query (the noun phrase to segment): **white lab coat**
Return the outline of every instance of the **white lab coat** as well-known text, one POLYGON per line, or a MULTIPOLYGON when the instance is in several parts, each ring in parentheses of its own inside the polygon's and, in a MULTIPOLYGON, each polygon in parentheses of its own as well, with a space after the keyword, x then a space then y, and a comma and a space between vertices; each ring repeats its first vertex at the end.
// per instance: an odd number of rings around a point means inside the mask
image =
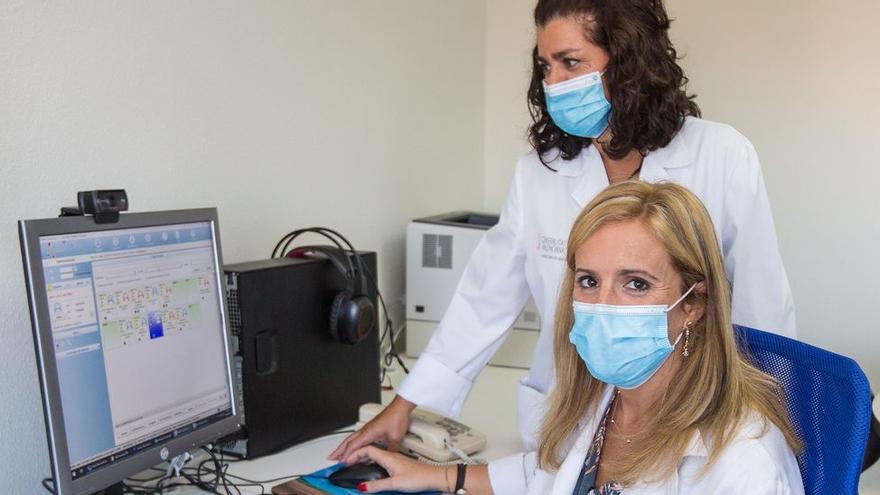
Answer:
MULTIPOLYGON (((694 434, 682 460, 671 477, 663 481, 624 487, 623 494, 630 495, 712 494, 783 495, 804 495, 804 487, 796 459, 780 430, 770 422, 766 423, 754 412, 739 428, 731 441, 704 475, 699 476, 708 459, 708 448, 699 432, 694 434)), ((572 495, 603 412, 612 398, 613 387, 607 387, 597 410, 583 419, 579 429, 573 435, 575 442, 557 472, 552 473, 538 469, 536 452, 515 455, 489 463, 489 478, 495 495, 533 494, 540 495, 572 495)))
MULTIPOLYGON (((458 417, 474 380, 501 343, 531 293, 541 317, 541 330, 528 375, 522 380, 518 394, 518 421, 526 450, 534 450, 535 431, 543 412, 544 396, 553 383, 552 329, 559 288, 563 274, 566 243, 572 224, 585 205, 609 184, 601 159, 593 145, 572 160, 551 162, 554 172, 541 165, 535 152, 519 160, 512 185, 498 224, 488 231, 472 255, 444 317, 416 364, 398 389, 398 394, 410 401, 458 417)), ((703 201, 712 219, 722 249, 727 275, 732 284, 733 323, 795 337, 794 307, 788 281, 779 255, 774 225, 757 155, 750 142, 730 126, 689 117, 667 147, 649 153, 644 159, 639 178, 648 182, 673 181, 690 189, 703 201)))

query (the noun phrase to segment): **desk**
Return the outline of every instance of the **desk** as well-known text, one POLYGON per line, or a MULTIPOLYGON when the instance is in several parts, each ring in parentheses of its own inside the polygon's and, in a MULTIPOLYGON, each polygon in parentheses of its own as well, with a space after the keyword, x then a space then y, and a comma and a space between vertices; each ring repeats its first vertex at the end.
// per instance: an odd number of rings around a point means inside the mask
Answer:
MULTIPOLYGON (((521 451, 521 445, 516 423, 516 395, 517 383, 527 372, 522 369, 487 366, 478 378, 464 407, 461 418, 462 422, 487 434, 487 448, 474 457, 491 460, 521 451)), ((250 461, 235 462, 230 465, 229 473, 253 480, 265 480, 291 475, 309 473, 332 464, 325 458, 345 436, 335 435, 314 440, 288 449, 277 454, 250 461)), ((195 494, 204 493, 194 487, 182 487, 165 492, 169 494, 195 494)), ((255 487, 244 487, 240 490, 245 494, 259 494, 259 489, 255 487)), ((383 402, 389 402, 393 396, 392 392, 383 392, 383 402)), ((278 482, 266 484, 267 490, 278 482)))

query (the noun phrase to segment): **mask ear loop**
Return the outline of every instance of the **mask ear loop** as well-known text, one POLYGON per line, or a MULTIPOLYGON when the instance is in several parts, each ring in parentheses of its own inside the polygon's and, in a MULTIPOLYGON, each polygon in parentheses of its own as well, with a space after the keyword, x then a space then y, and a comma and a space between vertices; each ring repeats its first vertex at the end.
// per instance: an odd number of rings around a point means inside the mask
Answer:
MULTIPOLYGON (((672 349, 674 350, 684 334, 687 328, 688 327, 684 327, 676 339, 672 344, 672 349)), ((687 341, 686 344, 687 346, 687 341)))
POLYGON ((671 305, 667 307, 666 311, 667 313, 673 309, 683 300, 691 293, 696 286, 697 284, 695 283, 679 298, 671 305))
MULTIPOLYGON (((683 335, 686 337, 683 352, 683 356, 689 356, 689 333, 692 322, 688 321, 672 345, 674 350, 683 335)), ((666 314, 673 309, 693 291, 697 284, 695 283, 670 306, 666 310, 666 314)))
MULTIPOLYGON (((595 143, 594 146, 601 144, 603 147, 609 143, 610 143, 610 140, 600 142, 598 137, 602 137, 609 129, 611 125, 610 117, 605 127, 602 131, 597 137, 592 139, 595 143)), ((607 64, 605 69, 601 71, 598 71, 599 75, 599 81, 603 88, 603 92, 606 87, 605 85, 604 76, 607 71, 607 64)), ((630 178, 631 179, 637 175, 641 169, 642 164, 640 163, 638 168, 635 172, 630 178)), ((610 106, 610 101, 603 95, 603 96, 610 106)))

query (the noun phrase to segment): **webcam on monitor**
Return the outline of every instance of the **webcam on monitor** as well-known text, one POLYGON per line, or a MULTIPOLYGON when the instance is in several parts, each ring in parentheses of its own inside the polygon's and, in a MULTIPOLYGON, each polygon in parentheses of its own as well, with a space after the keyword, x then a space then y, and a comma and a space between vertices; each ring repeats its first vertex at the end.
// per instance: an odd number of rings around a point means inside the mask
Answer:
POLYGON ((70 216, 93 215, 96 223, 116 223, 119 219, 119 213, 123 211, 127 211, 129 205, 127 195, 124 189, 111 189, 107 190, 103 190, 81 191, 77 193, 78 207, 62 207, 60 216, 70 216))

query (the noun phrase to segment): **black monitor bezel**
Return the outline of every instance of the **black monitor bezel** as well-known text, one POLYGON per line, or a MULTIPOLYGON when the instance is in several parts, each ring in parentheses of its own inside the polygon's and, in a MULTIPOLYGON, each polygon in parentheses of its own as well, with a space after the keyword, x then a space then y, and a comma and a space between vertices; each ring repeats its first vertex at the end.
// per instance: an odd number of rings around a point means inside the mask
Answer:
POLYGON ((235 377, 231 334, 229 329, 225 281, 219 237, 219 226, 216 208, 203 208, 122 214, 117 223, 99 224, 90 216, 75 216, 19 221, 19 234, 40 385, 51 465, 56 495, 70 495, 94 493, 179 454, 206 444, 238 431, 242 424, 242 413, 239 409, 240 392, 235 377), (216 267, 216 285, 222 312, 228 385, 232 393, 231 399, 232 415, 189 433, 131 455, 126 459, 72 479, 71 470, 52 335, 45 284, 39 240, 42 236, 192 223, 208 222, 211 227, 216 267))

